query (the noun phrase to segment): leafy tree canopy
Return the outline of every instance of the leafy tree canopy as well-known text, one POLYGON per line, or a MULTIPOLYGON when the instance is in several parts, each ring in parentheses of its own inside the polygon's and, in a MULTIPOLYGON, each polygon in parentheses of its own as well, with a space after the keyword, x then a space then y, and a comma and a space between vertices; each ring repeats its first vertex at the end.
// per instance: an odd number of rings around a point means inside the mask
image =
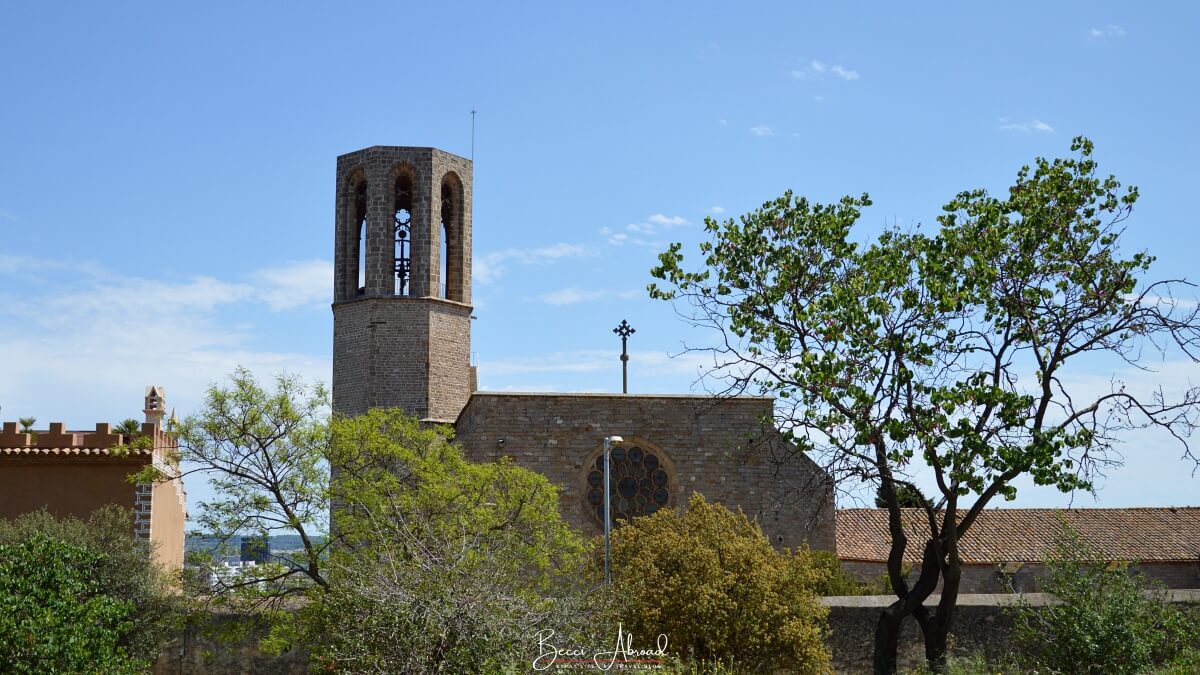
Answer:
POLYGON ((1129 674, 1148 672, 1174 659, 1191 658, 1191 671, 1200 664, 1200 653, 1193 651, 1200 621, 1168 603, 1166 594, 1161 587, 1150 585, 1144 577, 1123 565, 1113 568, 1101 553, 1065 524, 1047 564, 1050 574, 1043 584, 1043 590, 1056 598, 1055 603, 1037 608, 1023 602, 1014 613, 1014 637, 1031 669, 1072 675, 1129 674))
POLYGON ((37 532, 24 542, 0 544, 0 654, 4 655, 4 672, 37 674, 48 673, 79 673, 83 674, 136 673, 148 670, 151 661, 131 655, 125 644, 134 626, 134 604, 105 594, 93 568, 104 564, 105 556, 37 532))
POLYGON ((852 239, 852 229, 871 200, 865 193, 826 206, 789 193, 736 220, 705 221, 710 240, 701 243, 702 267, 685 269, 681 243, 670 246, 651 273, 662 285, 650 285, 651 296, 675 301, 689 319, 719 331, 716 376, 725 376, 729 394, 752 389, 778 396, 777 421, 802 450, 815 453, 840 484, 876 483, 889 509, 892 546, 888 572, 898 601, 884 611, 877 643, 877 670, 894 671, 895 640, 902 617, 912 614, 924 630, 932 666, 941 669, 960 576, 957 544, 992 498, 1015 499, 1018 475, 1064 491, 1093 489, 1095 477, 1120 459, 1113 449, 1131 429, 1155 427, 1179 439, 1184 456, 1197 460, 1187 440, 1200 414, 1200 388, 1171 393, 1128 387, 1115 375, 1110 388, 1098 390, 1080 384, 1079 369, 1102 362, 1140 370, 1149 356, 1168 353, 1195 361, 1200 340, 1200 309, 1174 298, 1186 280, 1144 280, 1154 258, 1144 252, 1122 253, 1119 243, 1139 192, 1098 174, 1091 141, 1077 137, 1070 148, 1075 155, 1023 167, 1002 197, 980 189, 961 192, 945 204, 933 233, 888 228, 865 245, 852 239), (931 536, 925 543, 920 578, 910 586, 901 567, 908 540, 901 523, 899 486, 912 485, 918 466, 929 473, 941 511, 924 506, 931 536), (922 605, 941 577, 944 586, 938 610, 929 613, 922 605))
MULTIPOLYGON (((90 563, 81 571, 86 575, 80 580, 63 580, 63 583, 83 583, 94 594, 128 606, 131 610, 123 615, 117 646, 123 653, 140 662, 153 661, 182 625, 187 610, 186 601, 178 592, 178 579, 171 579, 153 560, 153 550, 149 542, 133 537, 133 512, 116 506, 106 506, 96 511, 86 521, 71 517, 57 518, 45 511, 29 513, 9 521, 0 520, 0 544, 17 550, 42 537, 57 543, 42 551, 53 561, 62 550, 58 543, 84 552, 90 563)), ((17 582, 27 584, 34 582, 26 578, 17 582)))
POLYGON ((471 463, 450 441, 450 428, 425 426, 394 408, 333 421, 330 459, 336 471, 331 494, 336 505, 334 528, 339 541, 326 562, 328 586, 310 590, 309 604, 296 615, 297 620, 276 630, 274 647, 297 642, 309 646, 318 665, 358 672, 497 672, 510 666, 523 671, 536 651, 536 632, 549 627, 568 640, 588 619, 578 575, 585 560, 583 540, 560 518, 556 488, 541 474, 506 463, 471 463))
MULTIPOLYGON (((262 537, 283 533, 299 535, 303 549, 289 558, 276 560, 235 577, 213 574, 206 579, 215 585, 201 589, 213 602, 245 609, 278 602, 289 596, 302 594, 308 586, 327 584, 319 562, 331 542, 327 539, 329 507, 329 395, 322 385, 308 385, 296 376, 279 375, 272 390, 261 385, 247 369, 237 368, 226 385, 210 385, 199 410, 182 421, 176 430, 183 476, 198 474, 208 479, 215 497, 199 503, 195 520, 203 534, 217 539, 216 555, 236 553, 230 543, 243 536, 262 537)), ((219 565, 212 552, 190 556, 191 563, 216 569, 219 565)), ((134 481, 170 479, 149 465, 134 481)))

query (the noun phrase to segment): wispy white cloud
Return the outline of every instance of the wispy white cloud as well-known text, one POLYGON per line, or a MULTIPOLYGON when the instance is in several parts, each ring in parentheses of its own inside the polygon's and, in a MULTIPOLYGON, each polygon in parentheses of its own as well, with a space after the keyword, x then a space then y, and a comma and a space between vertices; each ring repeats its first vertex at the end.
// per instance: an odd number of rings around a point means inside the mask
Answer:
POLYGON ((487 253, 474 258, 472 270, 473 280, 482 283, 490 283, 496 281, 505 274, 510 264, 528 265, 549 263, 566 258, 585 257, 595 253, 591 248, 579 244, 557 243, 551 245, 526 249, 511 248, 487 253))
POLYGON ((1011 122, 1005 118, 1001 118, 999 125, 1000 130, 1029 134, 1034 132, 1045 133, 1053 132, 1054 130, 1052 126, 1036 118, 1028 122, 1011 122))
POLYGON ((19 275, 35 275, 54 270, 72 270, 75 276, 83 275, 91 279, 102 279, 108 274, 105 270, 93 261, 72 259, 44 258, 22 255, 10 255, 0 253, 0 274, 19 275))
POLYGON ((649 216, 647 221, 653 224, 668 227, 672 227, 686 225, 689 221, 679 216, 668 216, 660 213, 656 213, 649 216))
POLYGON ((306 306, 325 306, 331 302, 333 281, 333 263, 328 260, 293 261, 282 266, 264 269, 255 273, 254 277, 258 284, 257 294, 272 310, 279 311, 306 306))
POLYGON ((858 71, 847 67, 841 64, 828 64, 822 61, 814 59, 803 65, 792 70, 791 74, 794 79, 803 80, 822 80, 831 76, 847 81, 852 81, 860 79, 858 71))
MULTIPOLYGON (((606 227, 601 228, 600 233, 605 239, 608 244, 615 246, 622 246, 627 244, 645 248, 658 249, 662 248, 666 246, 666 242, 659 239, 651 239, 640 236, 631 236, 628 232, 637 232, 637 229, 629 229, 631 226, 626 226, 627 231, 618 232, 606 227)), ((637 224, 633 224, 634 228, 639 228, 644 226, 637 224)))
POLYGON ((764 125, 759 125, 750 128, 749 130, 751 134, 761 137, 765 137, 773 135, 773 130, 770 126, 764 125))
POLYGON ((719 215, 725 213, 726 209, 719 205, 715 205, 709 208, 710 214, 719 215))
POLYGON ((619 299, 624 300, 635 299, 643 293, 637 290, 613 291, 604 289, 590 290, 583 290, 575 288, 565 288, 538 296, 538 300, 546 304, 559 306, 576 304, 584 302, 591 302, 608 299, 619 299))
POLYGON ((0 322, 24 328, 0 334, 0 354, 4 355, 4 372, 0 379, 0 397, 6 417, 23 414, 64 421, 80 429, 94 422, 136 416, 144 385, 154 383, 168 387, 169 403, 184 413, 198 403, 207 385, 242 364, 265 378, 282 371, 300 374, 310 380, 329 381, 329 354, 317 355, 255 347, 255 326, 233 320, 227 310, 238 307, 276 312, 326 305, 332 284, 331 264, 324 260, 290 263, 251 272, 235 280, 204 276, 180 280, 137 276, 100 268, 96 263, 72 264, 73 275, 60 274, 61 261, 24 258, 14 263, 11 255, 0 263, 7 268, 20 267, 22 287, 0 301, 0 322))
MULTIPOLYGON (((33 316, 53 312, 69 315, 97 314, 97 318, 117 318, 133 320, 163 312, 166 307, 173 312, 212 312, 221 307, 240 303, 263 304, 272 312, 327 306, 331 298, 333 281, 332 262, 326 259, 288 263, 253 271, 242 281, 223 280, 208 276, 197 276, 184 281, 128 276, 101 269, 91 263, 73 269, 81 272, 78 285, 69 285, 44 292, 25 302, 17 301, 9 305, 11 311, 21 311, 24 306, 33 316)), ((0 273, 47 274, 64 268, 64 263, 33 258, 0 257, 0 273)))
POLYGON ((728 120, 723 118, 718 120, 719 125, 723 127, 728 126, 728 120))
POLYGON ((689 224, 688 220, 680 216, 656 213, 650 215, 642 222, 628 224, 620 231, 607 227, 601 228, 600 233, 610 245, 622 245, 629 244, 651 248, 661 248, 666 244, 662 241, 650 238, 659 234, 661 230, 679 227, 689 224))
POLYGON ((840 65, 836 64, 830 68, 830 72, 844 80, 851 81, 859 79, 859 73, 855 70, 845 68, 840 65))
POLYGON ((1116 24, 1108 24, 1107 26, 1101 27, 1092 27, 1089 32, 1089 36, 1094 39, 1113 38, 1125 37, 1126 33, 1125 29, 1121 26, 1116 24))

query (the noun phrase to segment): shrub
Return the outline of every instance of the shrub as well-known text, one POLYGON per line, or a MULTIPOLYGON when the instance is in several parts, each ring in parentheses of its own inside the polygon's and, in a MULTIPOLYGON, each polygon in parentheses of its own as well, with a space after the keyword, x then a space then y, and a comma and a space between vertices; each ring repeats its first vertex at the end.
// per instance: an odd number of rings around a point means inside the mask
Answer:
POLYGON ((1047 565, 1050 573, 1042 588, 1059 602, 1045 607, 1032 607, 1023 602, 1014 612, 1014 640, 1025 649, 1029 665, 1067 674, 1136 673, 1183 657, 1198 627, 1195 621, 1167 603, 1161 587, 1148 588, 1145 579, 1122 566, 1110 570, 1098 550, 1065 525, 1047 565))
POLYGON ((106 506, 94 512, 87 521, 72 517, 56 518, 45 510, 22 515, 10 521, 0 520, 0 543, 15 551, 41 537, 87 552, 90 562, 82 578, 62 578, 63 583, 80 583, 94 589, 87 593, 108 598, 133 608, 122 620, 128 627, 120 632, 118 645, 123 653, 140 662, 152 662, 181 627, 186 613, 186 602, 174 587, 174 582, 154 563, 149 542, 134 538, 133 511, 115 506, 106 506))
POLYGON ((136 673, 149 669, 150 661, 131 654, 125 644, 133 629, 134 603, 106 595, 94 570, 105 563, 105 556, 40 533, 18 544, 0 544, 0 653, 5 657, 4 672, 39 674, 44 673, 136 673))
POLYGON ((807 673, 830 671, 830 658, 821 640, 828 611, 820 605, 815 592, 825 577, 807 550, 776 552, 758 526, 741 514, 711 503, 696 493, 684 510, 665 509, 647 517, 637 518, 613 531, 612 556, 615 595, 621 603, 618 609, 628 631, 650 642, 661 633, 668 635, 670 652, 694 661, 732 662, 739 669, 754 672, 784 669, 807 673))
POLYGON ((844 570, 839 559, 834 552, 817 550, 809 552, 815 567, 823 574, 814 590, 821 596, 844 596, 888 594, 886 573, 869 583, 860 582, 855 577, 844 570))
POLYGON ((448 439, 448 430, 428 427, 396 410, 372 410, 362 416, 334 420, 332 457, 339 471, 331 489, 338 507, 333 521, 339 540, 326 563, 328 586, 312 588, 295 624, 278 627, 269 646, 276 649, 288 642, 306 645, 317 668, 349 672, 449 673, 526 671, 536 653, 536 632, 551 627, 563 636, 593 616, 581 603, 583 595, 566 591, 568 587, 583 590, 575 574, 586 560, 583 539, 560 518, 556 488, 542 475, 507 462, 471 464, 448 439))

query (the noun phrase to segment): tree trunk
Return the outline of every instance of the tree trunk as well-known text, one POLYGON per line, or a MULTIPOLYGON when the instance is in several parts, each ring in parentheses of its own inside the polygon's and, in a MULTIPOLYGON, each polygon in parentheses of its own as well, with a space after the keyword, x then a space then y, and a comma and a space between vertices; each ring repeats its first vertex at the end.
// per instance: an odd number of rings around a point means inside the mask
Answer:
POLYGON ((948 624, 942 619, 940 609, 934 615, 923 632, 926 659, 931 673, 944 673, 947 665, 946 660, 948 645, 948 624))
POLYGON ((897 589, 898 599, 882 611, 876 630, 874 650, 873 668, 876 675, 893 675, 897 670, 898 641, 904 618, 910 615, 915 616, 923 632, 928 631, 929 617, 923 604, 936 587, 940 574, 934 542, 930 541, 925 546, 920 575, 911 590, 907 590, 907 583, 902 579, 892 579, 893 587, 897 589))
POLYGON ((928 622, 921 626, 924 640, 926 658, 930 671, 934 673, 945 673, 947 668, 948 648, 948 639, 956 612, 956 606, 961 577, 961 568, 956 558, 952 558, 946 562, 943 578, 943 585, 937 609, 928 622))
POLYGON ((880 616, 875 635, 873 668, 876 675, 893 675, 897 670, 898 639, 901 625, 906 614, 902 613, 904 601, 898 600, 891 605, 884 609, 880 616))

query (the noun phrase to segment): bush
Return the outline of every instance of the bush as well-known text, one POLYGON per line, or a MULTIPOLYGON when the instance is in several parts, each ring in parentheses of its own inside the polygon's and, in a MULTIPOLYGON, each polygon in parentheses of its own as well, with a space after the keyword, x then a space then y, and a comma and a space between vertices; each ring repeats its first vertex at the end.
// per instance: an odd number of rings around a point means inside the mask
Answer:
POLYGON ((130 654, 124 644, 133 629, 133 603, 104 594, 93 569, 105 563, 105 556, 42 534, 36 534, 27 540, 16 544, 0 544, 0 652, 5 658, 4 671, 16 673, 134 673, 148 670, 150 662, 130 654))
POLYGON ((696 493, 684 510, 665 509, 647 517, 638 518, 616 529, 611 537, 614 591, 627 632, 653 644, 653 637, 665 632, 669 639, 669 651, 693 661, 731 662, 740 671, 756 672, 783 669, 806 673, 831 671, 830 657, 821 640, 828 610, 818 603, 816 591, 826 577, 807 550, 780 553, 773 548, 759 527, 740 514, 711 503, 696 493))
POLYGON ((1160 587, 1147 588, 1146 580, 1122 566, 1110 570, 1098 550, 1065 525, 1047 565, 1050 573, 1042 588, 1059 602, 1042 608, 1022 603, 1014 612, 1014 640, 1024 648, 1031 666, 1068 674, 1137 673, 1184 657, 1199 627, 1194 620, 1166 602, 1165 594, 1160 587))
MULTIPOLYGON (((55 597, 104 598, 130 610, 121 615, 120 630, 109 634, 117 636, 113 652, 140 664, 152 662, 181 627, 185 616, 185 602, 166 575, 153 561, 150 543, 133 537, 133 512, 114 506, 98 509, 87 521, 72 517, 59 519, 45 511, 26 514, 11 521, 0 520, 0 543, 17 561, 33 554, 33 542, 41 542, 35 549, 50 563, 66 560, 78 561, 82 555, 89 561, 87 565, 43 580, 61 585, 55 597)), ((53 624, 32 632, 46 649, 69 649, 67 644, 50 648, 50 642, 61 641, 77 646, 79 641, 70 633, 56 633, 53 624)), ((13 625, 33 626, 50 618, 31 615, 15 618, 13 612, 26 611, 30 606, 6 607, 1 618, 13 625)), ((50 573, 20 565, 7 567, 7 584, 26 585, 34 582, 14 575, 50 573)), ((47 667, 43 665, 35 670, 46 671, 47 667)), ((75 672, 74 667, 59 672, 75 672)), ((6 596, 0 590, 0 601, 6 596)))
POLYGON ((888 594, 886 573, 871 583, 861 582, 842 568, 841 562, 834 552, 817 550, 809 552, 814 565, 822 574, 815 589, 819 596, 844 596, 888 594))
POLYGON ((312 588, 295 624, 277 628, 271 648, 299 642, 311 651, 315 668, 351 672, 449 673, 526 671, 536 652, 536 632, 551 627, 568 642, 574 625, 592 620, 592 611, 582 606, 583 588, 576 575, 586 559, 583 539, 560 518, 556 488, 541 474, 506 463, 469 463, 449 440, 447 429, 425 427, 398 410, 373 410, 361 416, 334 420, 332 456, 339 471, 331 489, 338 507, 333 524, 339 540, 326 563, 328 586, 312 588))

